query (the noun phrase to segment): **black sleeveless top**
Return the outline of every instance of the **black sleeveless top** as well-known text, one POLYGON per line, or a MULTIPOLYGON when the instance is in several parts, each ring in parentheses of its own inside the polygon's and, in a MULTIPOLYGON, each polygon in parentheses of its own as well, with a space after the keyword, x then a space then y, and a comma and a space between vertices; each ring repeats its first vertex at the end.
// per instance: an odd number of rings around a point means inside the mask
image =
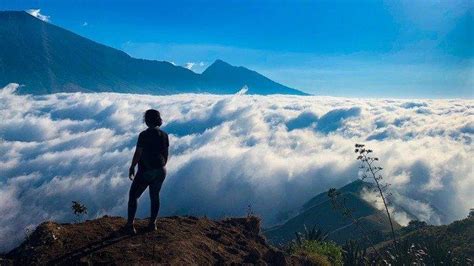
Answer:
POLYGON ((143 148, 143 152, 138 163, 138 171, 145 171, 149 170, 158 169, 164 167, 167 161, 168 153, 169 141, 168 134, 162 130, 158 128, 148 128, 140 133, 137 142, 137 147, 143 148))

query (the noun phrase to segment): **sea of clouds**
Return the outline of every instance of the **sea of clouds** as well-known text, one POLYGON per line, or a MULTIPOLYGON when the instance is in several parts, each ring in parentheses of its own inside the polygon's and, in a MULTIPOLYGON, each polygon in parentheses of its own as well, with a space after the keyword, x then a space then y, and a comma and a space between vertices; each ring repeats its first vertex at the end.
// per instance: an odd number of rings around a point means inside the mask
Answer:
MULTIPOLYGON (((353 148, 355 143, 364 143, 374 150, 380 161, 386 181, 391 184, 392 202, 400 207, 395 216, 399 223, 406 224, 410 218, 407 213, 434 224, 446 223, 464 217, 474 205, 473 147, 474 121, 474 100, 428 100, 352 99, 328 97, 298 96, 209 95, 187 94, 164 96, 106 93, 65 93, 37 96, 15 94, 17 84, 11 84, 0 91, 0 251, 7 251, 24 239, 25 228, 31 228, 48 219, 66 222, 76 219, 71 210, 71 200, 79 201, 88 206, 88 219, 106 215, 126 215, 127 195, 130 184, 127 174, 138 133, 145 128, 141 117, 147 108, 159 109, 164 120, 163 128, 170 134, 170 155, 167 177, 163 186, 161 215, 187 214, 214 217, 245 215, 250 204, 253 212, 263 217, 265 227, 281 222, 286 213, 296 210, 307 200, 331 187, 340 187, 358 178, 358 163, 353 148)), ((145 193, 140 200, 138 217, 147 217, 149 210, 149 197, 145 193)), ((371 201, 374 196, 368 194, 363 197, 371 201)))

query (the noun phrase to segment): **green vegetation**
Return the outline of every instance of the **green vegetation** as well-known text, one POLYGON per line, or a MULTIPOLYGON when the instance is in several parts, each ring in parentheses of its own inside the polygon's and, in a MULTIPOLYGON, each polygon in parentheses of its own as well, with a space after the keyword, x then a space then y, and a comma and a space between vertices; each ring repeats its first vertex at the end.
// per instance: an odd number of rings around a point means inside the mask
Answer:
MULTIPOLYGON (((400 242, 402 246, 406 243, 414 245, 417 249, 421 249, 431 257, 436 258, 441 262, 444 256, 449 258, 448 253, 457 258, 466 257, 472 259, 474 258, 474 230, 474 217, 469 217, 462 220, 456 221, 448 225, 434 226, 430 225, 426 225, 402 234, 400 238, 400 242)), ((378 244, 378 249, 383 250, 390 250, 390 243, 385 242, 378 244)), ((403 248, 400 250, 407 250, 407 248, 403 248)))
POLYGON ((387 249, 385 250, 382 262, 392 265, 472 265, 472 261, 464 255, 456 256, 442 243, 432 242, 414 242, 406 240, 399 242, 396 246, 392 245, 387 249))
POLYGON ((427 225, 423 222, 415 221, 408 226, 399 231, 400 236, 396 246, 391 240, 376 245, 376 251, 366 248, 358 242, 353 240, 347 241, 345 245, 341 246, 327 240, 327 235, 315 227, 300 233, 296 233, 296 238, 287 247, 288 253, 306 258, 316 265, 353 265, 357 266, 370 265, 473 265, 474 246, 470 243, 474 243, 474 217, 470 217, 454 222, 450 225, 436 226, 427 225))
POLYGON ((367 265, 369 261, 368 258, 366 249, 361 248, 359 244, 355 241, 353 240, 349 240, 343 247, 343 259, 344 265, 348 265, 357 266, 367 265))
POLYGON ((342 248, 333 242, 327 240, 328 234, 319 229, 314 226, 310 229, 308 229, 305 224, 303 232, 295 232, 296 237, 291 244, 287 247, 288 251, 291 255, 295 255, 307 258, 315 265, 342 265, 342 248))
MULTIPOLYGON (((332 219, 338 218, 349 223, 348 227, 359 232, 358 242, 350 239, 342 247, 328 240, 345 233, 342 229, 331 230, 326 233, 314 226, 309 231, 305 225, 303 233, 296 233, 296 237, 288 247, 290 254, 302 256, 307 258, 317 265, 457 265, 473 265, 474 249, 474 212, 472 208, 467 218, 449 225, 437 226, 428 225, 425 221, 412 220, 406 227, 401 227, 393 221, 388 207, 387 190, 388 184, 383 184, 383 178, 380 172, 382 168, 376 165, 378 158, 370 156, 373 151, 360 144, 356 144, 357 160, 361 161, 361 174, 363 187, 371 189, 379 195, 385 207, 383 212, 367 213, 360 215, 361 208, 368 210, 363 204, 359 205, 350 204, 357 201, 349 191, 361 191, 361 189, 354 190, 357 184, 355 182, 338 190, 331 188, 325 197, 320 195, 310 200, 303 208, 304 212, 298 216, 288 221, 284 226, 297 225, 297 219, 304 221, 311 217, 307 211, 315 212, 314 208, 322 208, 327 207, 326 203, 328 198, 334 211, 339 212, 339 216, 333 214, 332 219), (371 232, 373 228, 367 225, 375 225, 375 218, 383 220, 386 225, 383 230, 378 230, 382 235, 375 235, 371 232), (369 185, 363 180, 370 179, 369 185), (367 224, 368 219, 374 223, 367 224)), ((334 222, 339 226, 338 221, 334 222)), ((322 225, 327 226, 323 221, 322 225)))
POLYGON ((290 246, 290 254, 295 255, 306 257, 308 258, 317 265, 343 265, 342 252, 342 248, 336 244, 332 242, 323 242, 312 240, 303 240, 299 243, 295 243, 290 246))
POLYGON ((304 232, 303 234, 298 232, 294 234, 296 234, 296 238, 295 240, 297 244, 301 243, 304 240, 323 242, 327 240, 328 234, 323 232, 321 229, 316 228, 316 225, 314 226, 309 230, 307 228, 305 224, 304 226, 304 232))

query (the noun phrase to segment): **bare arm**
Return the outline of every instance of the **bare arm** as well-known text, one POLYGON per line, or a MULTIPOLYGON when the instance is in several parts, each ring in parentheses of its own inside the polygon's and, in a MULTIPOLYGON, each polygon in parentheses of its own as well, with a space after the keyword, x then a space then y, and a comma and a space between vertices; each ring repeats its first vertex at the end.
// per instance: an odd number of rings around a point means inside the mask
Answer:
POLYGON ((169 139, 167 134, 166 136, 166 143, 165 148, 163 154, 164 161, 165 165, 167 164, 169 156, 169 139))
POLYGON ((135 167, 138 163, 140 159, 143 152, 143 148, 139 147, 136 147, 134 155, 132 161, 132 163, 129 170, 129 179, 132 180, 135 175, 135 167))
POLYGON ((164 160, 165 166, 167 163, 169 154, 168 149, 167 147, 163 153, 164 160))

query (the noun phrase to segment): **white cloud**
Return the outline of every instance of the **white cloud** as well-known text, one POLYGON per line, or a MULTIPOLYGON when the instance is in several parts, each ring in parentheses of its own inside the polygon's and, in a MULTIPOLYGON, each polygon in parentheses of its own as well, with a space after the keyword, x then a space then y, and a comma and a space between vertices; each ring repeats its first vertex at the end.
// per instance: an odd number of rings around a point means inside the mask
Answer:
POLYGON ((83 22, 82 26, 84 27, 88 26, 88 22, 86 21, 84 22, 83 22))
POLYGON ((192 69, 195 64, 194 62, 188 62, 185 64, 185 68, 189 69, 190 71, 192 69))
MULTIPOLYGON (((71 222, 74 218, 69 206, 72 200, 79 200, 89 207, 89 219, 103 215, 126 215, 127 194, 130 184, 126 175, 138 133, 143 129, 142 112, 149 108, 159 108, 164 119, 164 129, 170 133, 171 153, 167 177, 162 190, 162 209, 159 215, 190 214, 216 217, 244 215, 249 204, 255 212, 263 217, 266 227, 278 222, 278 213, 297 209, 311 197, 332 187, 339 187, 357 178, 358 165, 353 152, 354 143, 364 142, 376 151, 383 167, 386 180, 391 184, 395 203, 418 218, 434 223, 445 223, 463 217, 474 204, 474 191, 472 129, 474 101, 470 100, 373 100, 321 97, 235 95, 227 96, 187 94, 163 96, 105 93, 64 93, 39 96, 15 95, 15 85, 9 85, 0 92, 0 193, 0 250, 8 250, 21 241, 24 228, 33 226, 47 219, 71 222), (430 112, 418 112, 419 108, 430 112)), ((140 202, 138 217, 148 217, 148 197, 145 193, 140 202)), ((408 220, 406 213, 396 210, 395 218, 404 224, 408 220)))
POLYGON ((47 16, 40 13, 41 10, 39 9, 28 9, 30 10, 25 11, 29 14, 43 21, 48 22, 50 21, 50 16, 47 16))
POLYGON ((186 68, 190 70, 195 70, 202 71, 204 67, 206 64, 203 62, 188 62, 183 66, 186 68))

